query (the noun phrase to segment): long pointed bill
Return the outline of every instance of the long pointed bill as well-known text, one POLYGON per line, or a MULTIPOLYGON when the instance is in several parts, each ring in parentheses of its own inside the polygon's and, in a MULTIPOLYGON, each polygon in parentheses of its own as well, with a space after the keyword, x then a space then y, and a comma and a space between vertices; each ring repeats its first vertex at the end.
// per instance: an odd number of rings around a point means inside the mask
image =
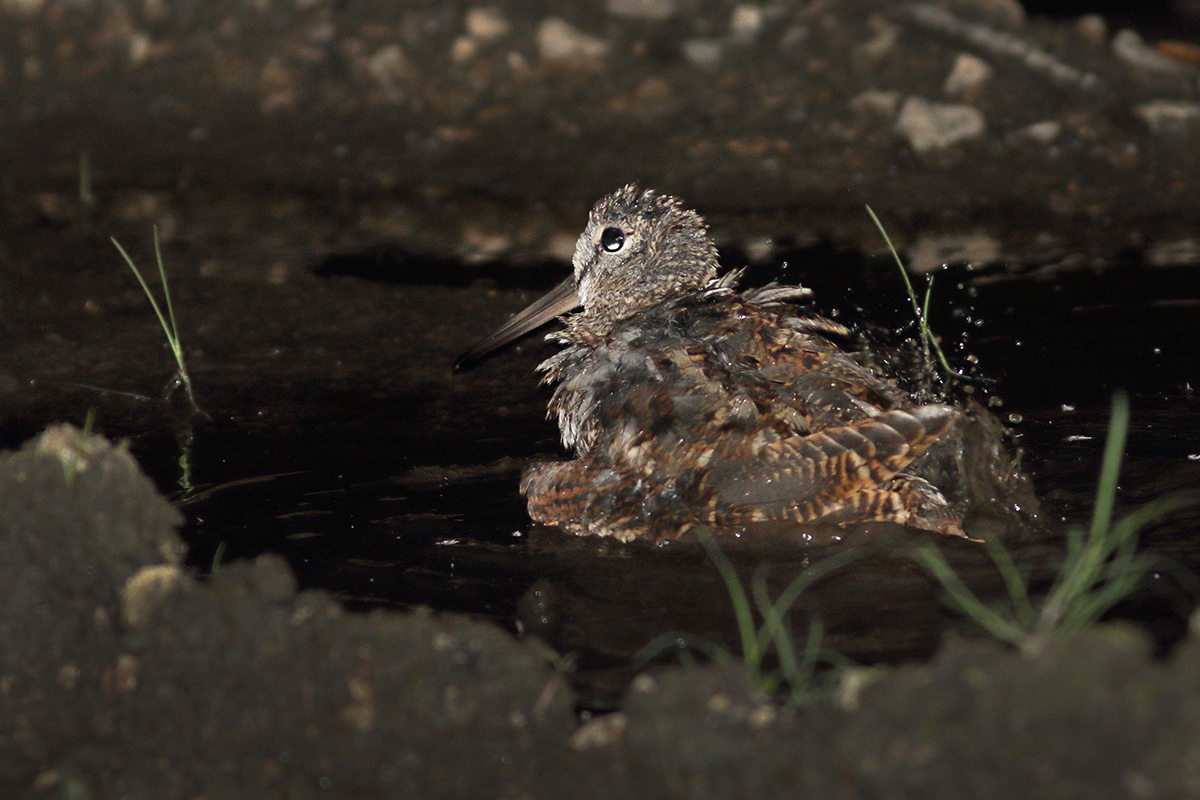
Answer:
POLYGON ((576 291, 574 276, 571 276, 529 306, 515 315, 497 330, 479 341, 462 354, 454 364, 455 369, 469 367, 492 352, 547 322, 576 308, 581 304, 576 291))

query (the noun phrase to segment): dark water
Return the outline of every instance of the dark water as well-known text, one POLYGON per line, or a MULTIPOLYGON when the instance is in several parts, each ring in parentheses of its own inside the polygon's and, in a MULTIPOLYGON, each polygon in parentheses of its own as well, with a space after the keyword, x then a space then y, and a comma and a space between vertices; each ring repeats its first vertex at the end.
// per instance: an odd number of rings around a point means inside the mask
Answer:
MULTIPOLYGON (((531 457, 557 455, 557 431, 543 419, 546 394, 533 392, 533 365, 550 350, 535 342, 496 357, 502 368, 522 377, 510 396, 392 397, 315 388, 302 420, 196 422, 179 430, 131 432, 133 452, 159 485, 184 510, 191 565, 202 574, 221 563, 272 551, 288 558, 303 587, 327 588, 355 608, 427 606, 481 616, 543 636, 561 653, 574 653, 585 701, 604 706, 619 692, 633 654, 664 631, 681 631, 735 648, 738 640, 729 594, 704 551, 693 542, 659 547, 577 539, 532 527, 516 489, 521 468, 531 457)), ((1084 521, 1090 510, 1113 389, 1131 393, 1133 416, 1121 494, 1129 506, 1177 488, 1200 485, 1200 407, 1196 399, 1200 292, 1191 273, 1147 269, 1133 263, 1101 273, 1065 273, 1041 280, 954 269, 936 276, 931 327, 943 336, 952 362, 975 377, 977 391, 1009 425, 1045 506, 1043 533, 1013 546, 1017 559, 1043 581, 1061 550, 1061 521, 1084 521)), ((884 542, 804 596, 793 616, 802 630, 810 613, 823 618, 827 646, 861 662, 895 661, 927 655, 957 619, 941 605, 933 581, 896 547, 884 542)), ((819 311, 909 334, 913 314, 894 270, 853 256, 818 249, 789 254, 782 276, 814 287, 819 311)), ((1194 597, 1165 573, 1118 611, 1145 622, 1165 644, 1178 636, 1194 597)), ((771 594, 832 550, 766 549, 733 545, 729 553, 745 579, 764 568, 771 594)), ((1194 513, 1147 531, 1146 542, 1191 569, 1200 558, 1194 513)), ((965 541, 943 545, 963 576, 985 594, 999 595, 1001 584, 980 548, 965 541)), ((765 280, 776 267, 751 273, 750 282, 765 280)), ((378 260, 367 271, 378 280, 378 260)), ((353 261, 338 266, 353 275, 353 261)))

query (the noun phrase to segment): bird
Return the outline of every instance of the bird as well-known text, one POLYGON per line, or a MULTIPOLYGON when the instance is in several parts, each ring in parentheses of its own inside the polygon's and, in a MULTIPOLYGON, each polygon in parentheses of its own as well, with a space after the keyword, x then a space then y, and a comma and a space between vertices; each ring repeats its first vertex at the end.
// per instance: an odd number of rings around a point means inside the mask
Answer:
POLYGON ((538 367, 554 390, 547 415, 556 418, 570 460, 534 463, 524 471, 520 486, 533 521, 571 533, 658 542, 675 539, 699 527, 736 534, 758 528, 817 525, 841 528, 867 522, 884 522, 965 538, 945 454, 952 454, 963 413, 953 405, 919 402, 867 358, 846 326, 805 310, 813 292, 803 286, 774 283, 739 291, 742 270, 719 275, 719 254, 702 217, 675 197, 629 183, 596 202, 575 247, 570 277, 468 350, 457 364, 471 363, 554 318, 561 317, 562 327, 546 336, 562 348, 538 367))

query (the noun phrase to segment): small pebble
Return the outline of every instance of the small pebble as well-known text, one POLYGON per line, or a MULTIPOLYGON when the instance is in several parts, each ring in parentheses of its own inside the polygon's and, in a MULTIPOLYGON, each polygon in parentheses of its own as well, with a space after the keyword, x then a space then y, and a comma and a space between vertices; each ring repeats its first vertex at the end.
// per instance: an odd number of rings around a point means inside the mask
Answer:
POLYGON ((1153 50, 1163 55, 1182 63, 1200 67, 1200 45, 1189 42, 1174 40, 1163 40, 1155 43, 1153 50))
POLYGON ((1115 56, 1128 65, 1143 72, 1161 75, 1183 75, 1189 70, 1188 65, 1160 53, 1146 44, 1140 35, 1131 29, 1122 29, 1113 38, 1112 49, 1115 56))
POLYGON ((1133 109, 1136 115, 1141 118, 1154 133, 1188 130, 1200 121, 1200 104, 1192 102, 1165 100, 1156 100, 1136 106, 1133 109))
POLYGON ((967 105, 934 104, 922 98, 913 96, 908 98, 901 109, 896 125, 897 132, 904 136, 915 151, 922 154, 937 150, 942 150, 958 144, 980 138, 984 135, 986 125, 984 115, 975 107, 967 105))
POLYGON ((1102 16, 1098 14, 1087 14, 1078 18, 1075 23, 1075 29, 1088 43, 1096 47, 1102 47, 1107 44, 1108 34, 1107 24, 1102 16))
POLYGON ((875 34, 871 39, 855 48, 855 56, 870 63, 878 61, 891 52, 898 39, 900 30, 897 26, 874 16, 871 20, 871 27, 875 30, 875 34))
POLYGON ((857 95, 848 102, 849 107, 855 112, 872 112, 887 116, 893 116, 899 107, 901 96, 900 92, 891 90, 868 89, 857 95))
POLYGON ((1016 135, 1030 139, 1040 144, 1045 145, 1049 144, 1061 134, 1062 124, 1054 120, 1047 120, 1034 123, 1017 131, 1016 135))
POLYGON ((698 69, 708 72, 717 70, 721 58, 723 47, 719 40, 711 39, 692 39, 685 42, 683 46, 684 55, 691 64, 698 69))
POLYGON ((568 739, 568 746, 577 751, 583 751, 615 745, 623 739, 628 725, 628 718, 622 712, 615 712, 592 718, 579 727, 568 739))
POLYGON ((478 48, 477 40, 469 36, 459 36, 455 40, 451 48, 451 59, 456 63, 462 63, 470 60, 474 58, 477 52, 478 48))
POLYGON ((734 8, 730 22, 730 31, 734 39, 745 42, 751 41, 757 37, 763 27, 763 11, 759 6, 750 4, 740 4, 734 8))
POLYGON ((592 60, 602 58, 607 54, 609 47, 607 42, 582 32, 560 18, 553 17, 544 20, 539 27, 537 37, 539 52, 544 61, 592 60))
POLYGON ((976 56, 964 53, 960 53, 957 57, 953 66, 943 85, 943 91, 948 97, 957 98, 975 97, 981 88, 990 78, 993 72, 992 68, 984 61, 976 56))
POLYGON ((1200 263, 1200 240, 1189 238, 1155 243, 1146 249, 1145 258, 1148 264, 1157 267, 1191 266, 1200 263))
POLYGON ((502 13, 498 10, 490 8, 476 8, 468 11, 465 18, 465 25, 468 35, 474 39, 485 42, 494 41, 507 35, 511 29, 511 25, 502 13))

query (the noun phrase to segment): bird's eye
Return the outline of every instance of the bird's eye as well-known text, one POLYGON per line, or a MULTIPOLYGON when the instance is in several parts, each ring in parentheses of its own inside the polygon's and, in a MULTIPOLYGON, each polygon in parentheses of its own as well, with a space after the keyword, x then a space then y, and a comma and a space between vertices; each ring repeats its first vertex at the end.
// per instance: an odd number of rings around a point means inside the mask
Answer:
POLYGON ((625 240, 625 235, 621 229, 614 227, 609 227, 603 230, 600 239, 601 246, 608 252, 617 252, 623 247, 625 240))

